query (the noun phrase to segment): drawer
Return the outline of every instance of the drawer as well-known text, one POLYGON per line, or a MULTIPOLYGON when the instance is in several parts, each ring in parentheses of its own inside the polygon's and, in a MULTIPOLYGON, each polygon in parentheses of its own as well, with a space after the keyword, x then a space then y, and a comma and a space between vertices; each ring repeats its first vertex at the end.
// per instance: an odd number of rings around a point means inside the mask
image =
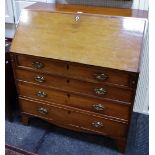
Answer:
POLYGON ((113 136, 118 137, 125 137, 127 133, 127 129, 128 125, 124 124, 121 122, 119 122, 107 119, 106 118, 97 116, 92 113, 85 113, 87 112, 81 110, 78 111, 73 108, 60 107, 60 106, 44 104, 40 102, 32 101, 26 99, 20 98, 20 103, 21 111, 24 113, 30 114, 36 116, 49 120, 54 123, 54 122, 60 125, 60 126, 63 125, 70 127, 72 127, 82 129, 85 131, 93 132, 95 133, 99 133, 105 135, 113 136))
POLYGON ((17 67, 25 68, 28 69, 32 69, 36 71, 49 73, 58 74, 67 74, 68 66, 69 65, 65 62, 57 60, 59 61, 51 61, 51 59, 42 58, 33 56, 25 55, 16 55, 15 60, 16 58, 16 63, 17 67))
POLYGON ((80 79, 84 79, 91 82, 98 83, 106 83, 114 85, 118 85, 128 87, 134 88, 136 87, 137 79, 137 74, 129 72, 116 70, 114 69, 99 67, 87 65, 81 64, 71 63, 69 66, 69 72, 70 76, 74 77, 78 77, 80 79))
POLYGON ((24 81, 26 81, 40 84, 45 86, 54 88, 66 91, 72 92, 89 95, 89 96, 93 96, 99 98, 109 98, 107 99, 122 101, 127 102, 131 102, 133 93, 133 91, 129 89, 125 89, 109 85, 96 83, 92 83, 79 80, 72 79, 58 76, 43 74, 41 73, 39 74, 35 72, 26 71, 22 70, 16 70, 16 74, 18 79, 24 81))
POLYGON ((81 95, 70 94, 68 101, 68 105, 74 107, 85 110, 93 112, 104 115, 108 117, 118 118, 124 120, 128 121, 130 113, 131 107, 131 105, 129 105, 117 102, 105 100, 95 99, 94 98, 79 96, 81 95))
POLYGON ((42 88, 44 87, 28 84, 19 83, 18 88, 19 86, 19 95, 29 97, 35 99, 42 100, 63 105, 69 106, 85 110, 94 112, 100 114, 106 115, 109 117, 113 117, 121 119, 128 120, 129 118, 130 108, 131 106, 129 105, 117 102, 105 100, 96 99, 85 96, 78 95, 61 91, 53 90, 54 89, 42 88), (36 94, 40 91, 43 92, 48 95, 43 96, 39 96, 36 94))
POLYGON ((40 72, 44 72, 52 74, 63 75, 67 77, 78 79, 95 83, 106 83, 128 87, 132 87, 132 88, 136 87, 137 81, 137 74, 118 70, 92 66, 75 63, 68 62, 57 60, 42 58, 38 57, 21 55, 17 55, 16 58, 17 66, 19 67, 32 69, 40 72))

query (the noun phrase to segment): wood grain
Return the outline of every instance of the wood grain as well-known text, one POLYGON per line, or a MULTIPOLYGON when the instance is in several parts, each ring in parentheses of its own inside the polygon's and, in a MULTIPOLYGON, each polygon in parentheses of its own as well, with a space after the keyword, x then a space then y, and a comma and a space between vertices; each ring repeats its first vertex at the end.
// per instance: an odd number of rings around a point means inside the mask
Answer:
POLYGON ((73 108, 69 108, 53 105, 43 104, 40 102, 38 102, 22 98, 20 98, 20 102, 21 110, 24 114, 25 113, 36 116, 46 119, 51 120, 51 122, 59 122, 59 125, 63 124, 69 126, 76 127, 76 126, 82 129, 87 131, 87 130, 95 133, 99 133, 103 135, 107 135, 111 137, 124 137, 126 136, 127 126, 128 125, 121 123, 123 122, 118 122, 106 119, 104 117, 96 116, 90 113, 82 112, 83 111, 78 111, 73 108), (92 125, 93 121, 94 123, 95 121, 99 121, 99 122, 103 123, 103 127, 97 128, 92 125), (41 108, 48 110, 46 111, 48 112, 44 113, 39 112, 40 107, 41 108), (92 116, 93 115, 93 117, 89 117, 92 116))
POLYGON ((45 11, 52 12, 52 11, 57 12, 80 12, 94 14, 99 14, 115 16, 133 17, 142 18, 148 18, 148 11, 142 10, 131 9, 121 8, 109 8, 93 6, 86 5, 82 5, 64 4, 52 4, 39 2, 34 4, 33 4, 30 6, 26 7, 26 9, 33 10, 41 11, 45 11))
MULTIPOLYGON (((117 75, 128 78, 126 79, 130 83, 129 77, 134 79, 138 77, 138 73, 134 73, 125 71, 121 71, 102 67, 95 67, 91 65, 87 65, 76 63, 69 62, 63 61, 50 59, 39 57, 11 53, 11 57, 12 65, 14 70, 14 74, 16 81, 16 85, 18 90, 19 100, 24 97, 26 101, 31 102, 31 106, 28 102, 23 105, 23 100, 20 104, 21 111, 22 117, 22 121, 24 124, 28 124, 29 118, 32 117, 39 117, 51 123, 53 123, 61 127, 63 127, 77 131, 97 134, 106 135, 116 140, 118 147, 120 151, 124 151, 126 145, 127 135, 130 123, 130 119, 132 111, 135 94, 135 89, 138 81, 134 81, 135 87, 126 87, 119 85, 105 83, 85 81, 78 78, 78 73, 84 77, 92 73, 90 69, 94 70, 103 69, 115 77, 112 81, 116 78, 119 82, 117 75), (83 126, 82 117, 79 123, 74 124, 74 120, 80 116, 85 118, 89 118, 89 121, 99 117, 107 120, 112 122, 107 126, 114 127, 114 129, 110 131, 112 133, 107 132, 107 130, 95 130, 88 124, 84 124, 87 126, 83 126), (65 123, 60 119, 53 120, 50 113, 46 118, 45 116, 39 112, 34 109, 37 108, 43 108, 49 111, 53 106, 57 108, 54 115, 58 115, 59 109, 66 109, 65 111, 61 111, 60 118, 62 113, 72 113, 74 118, 65 123), (113 88, 113 92, 109 94, 111 94, 108 99, 99 97, 94 95, 90 95, 90 87, 93 85, 103 86, 103 84, 113 88), (45 76, 45 84, 36 83, 34 80, 35 73, 45 76), (120 135, 115 135, 114 130, 119 129, 114 125, 112 124, 119 123, 125 125, 125 130, 121 128, 120 135), (44 67, 40 69, 36 69, 32 67, 32 62, 35 61, 44 62, 44 67), (104 105, 105 109, 101 112, 96 111, 91 107, 95 103, 104 105), (116 94, 119 99, 129 99, 129 102, 113 101, 116 94), (43 98, 36 96, 38 91, 43 91, 47 95, 43 98), (70 71, 70 77, 67 76, 64 71, 67 67, 67 72, 70 71), (58 71, 60 71, 62 75, 54 74, 58 71), (73 82, 70 84, 68 86, 68 80, 73 82), (73 78, 77 76, 77 79, 73 78), (86 117, 82 115, 86 115, 86 117)), ((120 81, 123 81, 120 77, 120 81)))
POLYGON ((28 11, 24 10, 22 13, 15 37, 11 49, 12 52, 31 55, 62 60, 104 67, 134 72, 139 72, 139 62, 142 43, 143 37, 143 33, 145 24, 145 20, 132 18, 123 18, 106 16, 98 15, 84 14, 80 14, 80 19, 77 23, 74 18, 78 15, 74 13, 63 13, 28 11))
POLYGON ((116 101, 120 101, 129 103, 132 101, 132 97, 134 92, 131 90, 118 88, 106 85, 101 85, 93 84, 75 80, 69 80, 69 84, 67 81, 67 79, 63 79, 58 77, 54 78, 51 77, 51 80, 50 85, 43 85, 45 86, 45 87, 37 85, 31 85, 27 83, 19 82, 18 83, 19 89, 20 87, 20 92, 18 92, 22 95, 30 96, 31 95, 32 97, 36 97, 36 93, 39 91, 42 91, 46 93, 47 95, 48 96, 44 99, 46 100, 50 100, 54 97, 53 96, 50 92, 50 88, 57 90, 79 94, 96 98, 101 99, 108 99, 116 101), (102 88, 106 90, 106 93, 104 94, 97 94, 95 91, 96 88, 102 88), (48 88, 46 87, 48 86, 48 88))
POLYGON ((140 16, 133 14, 134 10, 122 9, 108 9, 96 7, 85 7, 74 5, 39 5, 43 3, 38 3, 27 8, 27 10, 23 11, 11 49, 12 64, 16 80, 16 84, 18 91, 23 123, 27 124, 30 117, 39 117, 56 125, 77 131, 105 135, 115 139, 118 145, 119 150, 123 152, 125 149, 130 121, 138 78, 140 56, 143 40, 143 35, 145 28, 145 23, 146 19, 131 18, 140 16), (97 81, 93 75, 104 72, 109 77, 104 81, 97 81), (94 88, 103 87, 108 91, 103 95, 99 95, 95 94, 94 88), (94 104, 102 104, 105 108, 102 112, 96 111, 93 107, 94 104), (34 77, 38 75, 44 76, 45 81, 42 83, 35 81, 34 77), (102 127, 96 128, 91 124, 96 121, 103 123, 102 127), (40 69, 34 68, 34 62, 43 64, 40 69), (44 92, 43 97, 36 95, 39 91, 44 92), (130 17, 130 18, 120 17, 122 15, 130 17), (85 13, 77 13, 78 10, 85 13))
POLYGON ((122 121, 128 121, 129 118, 130 104, 131 103, 127 104, 121 102, 103 99, 98 99, 82 95, 79 95, 75 93, 65 92, 47 88, 34 85, 29 85, 25 83, 21 83, 18 85, 19 91, 19 95, 22 96, 26 96, 26 97, 44 101, 47 102, 54 103, 58 104, 63 105, 74 107, 76 108, 85 110, 95 112, 99 114, 103 114, 107 116, 108 117, 110 117, 122 119, 122 121), (96 104, 101 104, 105 107, 104 108, 102 111, 98 111, 92 106, 96 104), (46 93, 48 95, 44 98, 39 97, 36 95, 38 91, 42 91, 46 93))
POLYGON ((17 64, 15 65, 21 70, 17 70, 17 76, 21 79, 25 78, 25 80, 29 78, 29 79, 32 78, 32 73, 34 77, 35 75, 36 74, 44 76, 49 77, 49 73, 51 75, 58 75, 62 77, 64 77, 64 76, 69 78, 81 80, 94 83, 105 83, 120 86, 135 88, 137 79, 137 74, 118 70, 101 67, 97 67, 89 65, 83 65, 83 64, 67 62, 58 60, 56 62, 55 60, 38 57, 31 56, 27 55, 19 55, 19 54, 15 56, 17 64), (45 67, 38 69, 34 68, 33 63, 34 62, 38 62, 42 63, 45 67), (95 76, 103 74, 107 76, 108 77, 104 80, 98 80, 95 76), (31 71, 33 72, 28 72, 31 71))

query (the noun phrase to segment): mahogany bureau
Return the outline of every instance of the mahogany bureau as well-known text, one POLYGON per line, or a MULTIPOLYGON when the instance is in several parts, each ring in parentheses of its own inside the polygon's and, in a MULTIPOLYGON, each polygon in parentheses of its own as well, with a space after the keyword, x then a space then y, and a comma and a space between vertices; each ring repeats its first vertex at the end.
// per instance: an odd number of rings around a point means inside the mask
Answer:
POLYGON ((126 144, 135 95, 139 72, 140 52, 142 47, 143 35, 145 27, 145 20, 141 19, 109 16, 80 13, 46 12, 40 11, 25 10, 22 14, 18 26, 16 34, 11 47, 11 56, 14 74, 17 88, 20 107, 23 123, 27 124, 30 117, 38 117, 48 121, 56 125, 77 131, 108 136, 116 140, 119 150, 124 152, 126 144))

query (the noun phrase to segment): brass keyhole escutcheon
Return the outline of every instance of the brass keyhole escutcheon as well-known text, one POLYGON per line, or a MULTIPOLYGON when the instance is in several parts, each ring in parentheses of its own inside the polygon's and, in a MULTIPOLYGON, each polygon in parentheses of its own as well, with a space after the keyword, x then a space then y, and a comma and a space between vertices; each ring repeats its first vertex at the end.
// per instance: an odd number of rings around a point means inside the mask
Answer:
POLYGON ((67 97, 70 98, 70 94, 67 94, 67 97))
POLYGON ((66 67, 67 69, 68 71, 69 69, 69 65, 68 63, 66 67))
POLYGON ((67 111, 68 114, 71 114, 71 111, 67 111))
POLYGON ((70 80, 68 79, 65 81, 68 83, 70 83, 70 80))

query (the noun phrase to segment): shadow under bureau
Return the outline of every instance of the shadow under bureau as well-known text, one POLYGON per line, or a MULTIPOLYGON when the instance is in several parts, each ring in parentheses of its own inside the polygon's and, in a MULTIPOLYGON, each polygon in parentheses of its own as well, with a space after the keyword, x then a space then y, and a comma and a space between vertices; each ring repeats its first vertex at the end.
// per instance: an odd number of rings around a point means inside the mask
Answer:
POLYGON ((39 117, 59 126, 77 131, 98 134, 108 136, 116 140, 119 150, 123 152, 127 141, 128 132, 138 79, 140 54, 145 24, 145 19, 125 18, 77 13, 47 12, 31 11, 25 10, 22 14, 13 43, 11 47, 11 57, 18 94, 19 101, 22 118, 23 123, 27 124, 30 117, 39 117))

